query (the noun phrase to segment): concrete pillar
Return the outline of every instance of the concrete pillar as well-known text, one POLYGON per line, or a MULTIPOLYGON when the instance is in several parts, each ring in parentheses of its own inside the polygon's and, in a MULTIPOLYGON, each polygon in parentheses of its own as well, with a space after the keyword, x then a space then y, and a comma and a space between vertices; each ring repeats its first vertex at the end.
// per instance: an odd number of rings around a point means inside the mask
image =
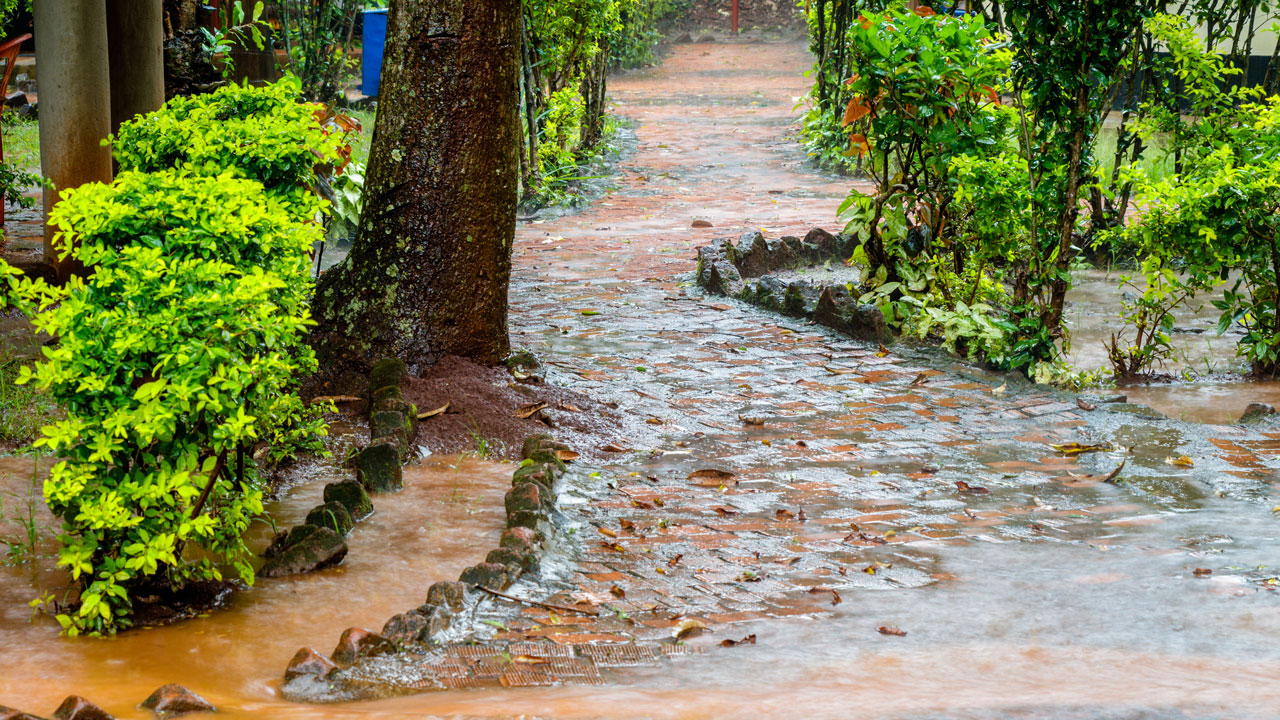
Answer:
POLYGON ((59 281, 80 270, 70 261, 59 261, 52 247, 53 229, 47 225, 48 213, 58 201, 60 191, 94 181, 109 182, 112 178, 111 152, 100 143, 110 132, 110 99, 105 0, 34 0, 34 18, 40 106, 39 121, 42 172, 55 186, 44 191, 45 233, 45 259, 56 266, 59 281))
POLYGON ((163 35, 162 0, 106 0, 106 13, 110 79, 111 127, 113 134, 122 123, 138 115, 157 110, 164 102, 163 35))

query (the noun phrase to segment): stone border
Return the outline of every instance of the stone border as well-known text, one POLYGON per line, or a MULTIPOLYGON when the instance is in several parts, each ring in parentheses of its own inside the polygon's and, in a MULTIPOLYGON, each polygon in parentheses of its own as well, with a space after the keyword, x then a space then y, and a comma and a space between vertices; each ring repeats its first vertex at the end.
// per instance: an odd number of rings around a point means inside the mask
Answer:
POLYGON ((404 399, 401 387, 407 377, 407 370, 402 360, 387 358, 374 363, 370 374, 369 401, 370 443, 351 457, 357 477, 328 484, 324 487, 323 503, 309 512, 304 523, 278 534, 264 553, 268 560, 259 570, 259 577, 278 577, 314 571, 340 564, 349 551, 345 539, 356 523, 372 514, 374 509, 368 493, 397 491, 403 487, 402 466, 409 454, 410 443, 416 432, 416 408, 404 399))
POLYGON ((856 339, 886 343, 891 342, 894 336, 879 309, 874 305, 860 304, 843 284, 824 285, 802 280, 786 283, 769 273, 820 264, 830 261, 843 263, 861 242, 857 237, 844 234, 834 235, 820 228, 813 228, 802 239, 791 235, 768 241, 760 231, 743 232, 736 244, 731 238, 717 238, 711 245, 698 247, 697 283, 709 292, 728 296, 776 312, 813 321, 856 339))
POLYGON ((569 448, 543 434, 526 439, 522 449, 522 462, 513 474, 512 487, 505 495, 506 528, 497 547, 490 551, 483 562, 464 569, 457 581, 440 581, 430 586, 424 604, 389 619, 378 634, 362 628, 348 628, 342 634, 333 652, 327 657, 306 646, 295 654, 285 672, 282 693, 289 700, 310 702, 349 699, 361 695, 359 681, 349 681, 341 673, 364 660, 403 650, 429 650, 452 640, 464 611, 514 584, 524 573, 536 570, 549 535, 553 530, 552 517, 555 507, 556 485, 567 469, 558 452, 569 448))

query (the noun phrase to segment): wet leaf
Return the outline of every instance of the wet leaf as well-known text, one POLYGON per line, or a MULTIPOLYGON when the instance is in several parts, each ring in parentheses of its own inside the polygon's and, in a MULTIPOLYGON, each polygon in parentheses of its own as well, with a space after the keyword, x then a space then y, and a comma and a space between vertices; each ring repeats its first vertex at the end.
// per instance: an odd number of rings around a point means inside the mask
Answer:
POLYGON ((311 399, 311 404, 322 404, 328 402, 339 404, 358 402, 365 399, 357 396, 343 395, 334 395, 332 396, 318 396, 311 399))
POLYGON ((600 314, 597 310, 586 309, 581 311, 581 315, 586 316, 595 316, 600 314))
POLYGON ((617 538, 617 533, 611 529, 606 527, 597 527, 598 532, 608 537, 613 538, 617 538))
POLYGON ((556 451, 557 458, 564 462, 570 462, 579 459, 579 453, 571 450, 561 449, 556 451))
POLYGON ((753 645, 756 644, 756 634, 752 634, 737 641, 730 639, 726 639, 720 643, 720 647, 733 647, 738 645, 749 644, 753 645))
POLYGON ((907 386, 918 386, 927 383, 929 375, 929 373, 925 372, 920 372, 907 386))
POLYGON ((984 487, 977 487, 969 485, 966 481, 953 481, 960 493, 965 494, 988 494, 989 490, 984 487))
POLYGON ((719 485, 731 481, 735 481, 736 475, 731 472, 715 469, 701 469, 690 473, 686 479, 690 481, 698 481, 698 484, 719 485))
POLYGON ((1127 463, 1127 457, 1122 460, 1122 462, 1114 470, 1102 479, 1102 482, 1109 483, 1115 479, 1124 468, 1127 463))
POLYGON ((764 417, 750 416, 739 414, 738 418, 744 425, 755 426, 762 426, 766 423, 764 417))
POLYGON ((805 511, 801 506, 798 511, 797 517, 798 521, 803 523, 807 521, 807 517, 805 511))
POLYGON ((1212 575, 1212 570, 1208 568, 1196 568, 1193 570, 1193 574, 1198 577, 1206 577, 1212 575))
POLYGON ((712 508, 716 513, 722 517, 731 517, 740 514, 737 510, 722 506, 716 506, 712 508))
POLYGON ((907 635, 907 632, 899 628, 892 626, 880 626, 877 631, 882 635, 902 637, 907 635))
POLYGON ((1053 449, 1061 454, 1072 455, 1095 452, 1108 452, 1114 450, 1114 446, 1110 443, 1106 443, 1084 444, 1076 442, 1052 445, 1053 449))
POLYGON ((559 405, 559 409, 564 411, 573 412, 581 412, 580 408, 568 403, 564 403, 559 405))
POLYGON ((775 511, 775 518, 779 520, 789 520, 795 518, 795 514, 789 510, 785 509, 779 509, 775 511))
POLYGON ((667 566, 673 568, 679 563, 684 554, 678 553, 667 561, 667 566))
POLYGON ((549 663, 548 659, 543 657, 532 655, 523 654, 515 656, 511 661, 515 663, 534 665, 540 665, 549 663))
POLYGON ((824 368, 829 374, 838 376, 841 375, 849 375, 858 373, 861 366, 860 364, 854 368, 839 368, 831 366, 824 366, 824 368))
POLYGON ((1007 381, 999 386, 992 389, 992 393, 999 395, 1005 393, 1007 389, 1007 381))
POLYGON ((662 425, 663 421, 655 417, 652 417, 645 420, 646 424, 655 425, 662 425))
POLYGON ((673 634, 676 640, 681 640, 699 635, 708 627, 705 623, 696 619, 689 618, 683 621, 675 630, 673 634))
POLYGON ((629 451, 625 448, 613 443, 611 443, 600 448, 602 452, 619 453, 624 453, 629 451))
POLYGON ((620 528, 626 531, 631 532, 635 532, 636 528, 635 524, 631 521, 625 518, 619 520, 620 528))
POLYGON ((620 599, 625 599, 626 595, 625 591, 616 584, 610 588, 610 593, 616 597, 620 599))
POLYGON ((1096 405, 1088 402, 1078 397, 1076 401, 1077 405, 1081 410, 1090 411, 1096 410, 1096 405))
POLYGON ((416 419, 421 420, 428 419, 446 413, 451 405, 451 400, 442 406, 432 410, 418 414, 416 419))
POLYGON ((1165 461, 1168 464, 1180 467, 1194 467, 1194 462, 1187 454, 1175 457, 1171 456, 1166 458, 1165 461))
POLYGON ((538 402, 523 406, 514 413, 514 416, 521 419, 527 419, 536 413, 548 407, 548 403, 544 402, 538 402))

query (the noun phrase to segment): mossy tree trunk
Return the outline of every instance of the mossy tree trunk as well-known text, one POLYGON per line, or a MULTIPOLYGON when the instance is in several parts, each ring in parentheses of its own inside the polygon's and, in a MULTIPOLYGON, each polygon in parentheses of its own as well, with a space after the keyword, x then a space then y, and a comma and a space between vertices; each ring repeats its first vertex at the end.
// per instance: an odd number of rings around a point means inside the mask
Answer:
POLYGON ((507 322, 510 261, 518 196, 520 0, 392 0, 377 115, 366 177, 364 208, 350 257, 321 278, 312 309, 319 324, 313 338, 322 362, 337 373, 362 370, 376 357, 398 356, 416 371, 449 354, 495 365, 509 353, 507 322))

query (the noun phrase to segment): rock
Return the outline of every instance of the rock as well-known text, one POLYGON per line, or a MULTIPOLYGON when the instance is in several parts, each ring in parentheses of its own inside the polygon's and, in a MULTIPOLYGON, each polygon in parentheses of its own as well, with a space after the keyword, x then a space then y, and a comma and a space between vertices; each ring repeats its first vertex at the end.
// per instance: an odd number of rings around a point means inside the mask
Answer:
POLYGON ((394 652, 395 647, 387 638, 363 628, 352 627, 343 632, 334 650, 331 654, 332 661, 340 667, 348 667, 360 659, 394 652))
POLYGON ((777 270, 789 268, 797 264, 800 259, 798 255, 799 245, 799 238, 789 238, 796 241, 794 245, 787 242, 788 238, 779 238, 775 240, 767 240, 766 245, 769 251, 769 270, 777 270))
POLYGON ((748 231, 741 236, 737 244, 738 256, 735 264, 742 278, 756 278, 764 275, 769 271, 771 262, 769 246, 761 231, 748 231))
POLYGON ((97 705, 77 695, 71 695, 66 698, 57 709, 52 716, 54 720, 115 720, 115 718, 97 705))
POLYGON ((530 454, 526 459, 530 460, 535 465, 543 465, 547 466, 547 471, 555 477, 559 477, 567 470, 567 466, 560 458, 556 451, 551 449, 540 449, 530 454))
POLYGON ((705 275, 705 279, 702 283, 703 287, 710 292, 717 293, 734 298, 742 292, 744 284, 738 269, 732 264, 726 261, 716 260, 709 265, 705 275))
POLYGON ((461 611, 464 605, 467 589, 465 583, 454 581, 441 581, 435 583, 429 588, 426 602, 430 605, 450 608, 455 611, 461 611))
POLYGON ((678 44, 685 43, 692 43, 693 39, 689 32, 685 32, 678 36, 672 43, 678 44))
POLYGON ((277 577, 309 572, 337 565, 345 558, 348 548, 342 537, 330 529, 308 525, 295 527, 315 529, 297 540, 289 542, 261 567, 257 574, 261 577, 277 577))
POLYGON ((501 591, 510 585, 509 575, 505 566, 498 564, 485 562, 467 568, 460 574, 460 582, 470 585, 477 585, 501 591))
POLYGON ((709 221, 701 219, 697 219, 691 223, 691 227, 696 228, 710 228, 714 225, 709 221))
POLYGON ((821 258, 833 258, 840 254, 838 248, 838 242, 836 237, 821 228, 813 228, 807 233, 803 239, 804 243, 816 245, 821 258))
POLYGON ((323 492, 323 498, 326 503, 335 501, 344 505, 355 522, 371 515, 374 509, 371 501, 366 491, 359 481, 352 479, 346 480, 326 485, 323 492))
POLYGON ((16 109, 29 104, 28 96, 23 92, 18 92, 6 97, 3 103, 5 107, 16 109))
POLYGON ((559 450, 570 450, 569 446, 563 442, 557 441, 546 435, 540 434, 529 437, 522 443, 522 459, 529 459, 535 453, 542 450, 558 451, 559 450))
POLYGON ((413 611, 392 616, 382 628, 381 635, 392 642, 403 644, 415 641, 428 624, 428 617, 413 611))
POLYGON ((711 43, 716 42, 716 38, 711 34, 704 34, 698 38, 697 43, 711 43))
POLYGON ((547 519, 547 514, 544 508, 544 493, 535 482, 524 482, 506 493, 505 500, 505 508, 507 513, 508 527, 515 527, 519 526, 536 529, 539 523, 547 519))
POLYGON ((277 533, 272 542, 263 553, 263 557, 270 558, 277 556, 287 548, 305 539, 316 532, 318 526, 310 524, 302 524, 277 533))
POLYGON ((793 282, 788 285, 783 295, 782 311, 787 315, 800 318, 810 315, 810 307, 807 301, 807 295, 806 291, 810 289, 807 283, 801 282, 793 282))
POLYGON ((405 363, 397 358, 385 358, 374 363, 370 371, 370 394, 382 388, 401 385, 408 375, 405 363))
POLYGON ((17 113, 19 117, 30 120, 38 117, 38 104, 31 104, 25 105, 17 109, 17 113))
POLYGON ((531 552, 508 547, 509 548, 497 548, 489 552, 485 559, 486 563, 495 563, 507 567, 508 573, 514 580, 523 572, 532 568, 537 565, 537 556, 531 552))
POLYGON ((167 684, 157 689, 141 704, 142 708, 151 710, 159 717, 169 717, 196 712, 215 712, 216 708, 212 704, 181 685, 173 684, 167 684))
POLYGON ((384 492, 400 490, 403 486, 400 450, 395 443, 383 440, 371 444, 357 453, 353 459, 358 479, 363 486, 371 492, 384 492))
POLYGON ((1260 422, 1275 414, 1276 412, 1275 408, 1269 404, 1259 403, 1250 403, 1238 421, 1239 424, 1250 424, 1260 422))
POLYGON ((819 296, 813 315, 814 321, 857 339, 886 343, 892 341, 893 336, 880 309, 873 305, 859 305, 844 287, 830 286, 824 288, 819 296))
POLYGON ((21 711, 4 706, 0 706, 0 720, 42 720, 41 718, 21 711))
POLYGON ((512 527, 504 531, 501 537, 499 545, 502 548, 512 548, 520 551, 533 552, 537 546, 537 535, 535 531, 529 528, 523 527, 512 527))
POLYGON ((544 489, 549 491, 554 485, 555 475, 544 465, 531 465, 520 467, 513 475, 513 487, 527 481, 534 482, 544 489))
POLYGON ((438 642, 442 636, 453 625, 454 613, 442 606, 433 606, 426 617, 426 626, 419 631, 417 642, 427 643, 438 642))
POLYGON ((354 525, 354 520, 344 504, 337 501, 330 501, 311 509, 306 518, 305 524, 330 529, 339 535, 344 536, 350 532, 354 525))
POLYGON ((386 440, 394 443, 398 454, 399 462, 403 463, 403 456, 409 445, 409 434, 412 428, 403 412, 383 410, 372 413, 370 419, 370 429, 371 439, 373 443, 386 440))
POLYGON ((338 666, 328 658, 321 655, 312 648, 303 647, 292 658, 285 672, 285 681, 288 682, 302 676, 313 676, 320 679, 326 679, 338 670, 338 666))

